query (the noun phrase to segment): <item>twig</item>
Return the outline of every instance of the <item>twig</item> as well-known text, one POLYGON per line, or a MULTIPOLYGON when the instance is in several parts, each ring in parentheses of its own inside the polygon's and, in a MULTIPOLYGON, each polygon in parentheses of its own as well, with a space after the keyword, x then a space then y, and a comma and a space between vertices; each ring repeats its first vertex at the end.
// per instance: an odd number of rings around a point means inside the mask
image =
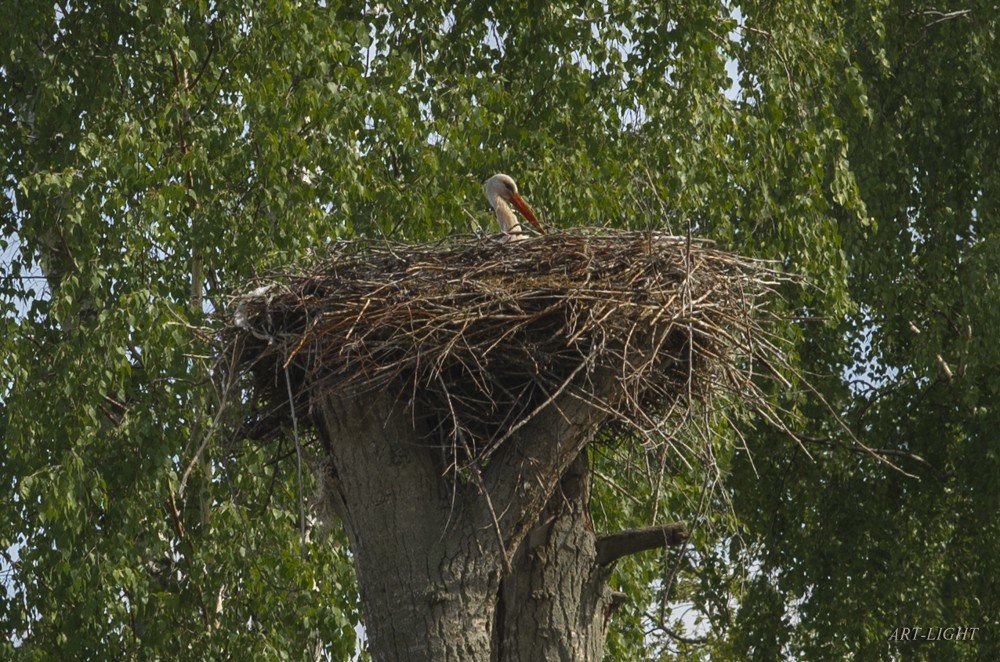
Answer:
POLYGON ((304 506, 304 502, 302 488, 302 464, 301 445, 299 439, 297 418, 289 373, 287 367, 284 370, 285 381, 293 426, 293 435, 296 452, 297 464, 297 481, 299 508, 300 530, 300 542, 302 555, 306 556, 306 530, 304 506))

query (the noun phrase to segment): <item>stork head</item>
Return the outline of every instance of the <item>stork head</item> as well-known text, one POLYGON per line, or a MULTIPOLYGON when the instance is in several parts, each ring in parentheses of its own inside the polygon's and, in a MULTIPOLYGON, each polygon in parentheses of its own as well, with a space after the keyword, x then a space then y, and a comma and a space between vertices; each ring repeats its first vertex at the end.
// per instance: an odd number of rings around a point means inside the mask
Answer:
POLYGON ((500 207, 501 201, 511 206, 529 221, 539 233, 546 234, 539 222, 531 209, 519 194, 516 182, 509 176, 505 174, 496 174, 484 182, 484 190, 490 204, 500 217, 502 211, 500 207))

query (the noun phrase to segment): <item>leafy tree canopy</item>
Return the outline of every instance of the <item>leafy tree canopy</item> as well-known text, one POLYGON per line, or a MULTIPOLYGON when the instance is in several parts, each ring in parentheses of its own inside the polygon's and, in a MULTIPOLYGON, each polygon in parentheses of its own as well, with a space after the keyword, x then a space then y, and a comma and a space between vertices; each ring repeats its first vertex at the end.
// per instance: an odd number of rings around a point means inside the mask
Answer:
MULTIPOLYGON (((0 489, 8 506, 0 519, 3 655, 107 657, 157 656, 299 657, 306 648, 340 660, 354 652, 359 615, 354 576, 339 530, 312 526, 301 544, 298 509, 314 490, 308 472, 299 485, 291 440, 265 447, 226 443, 208 367, 210 313, 225 313, 233 288, 268 267, 302 258, 338 237, 363 236, 418 240, 489 227, 480 182, 495 171, 510 172, 550 226, 615 225, 698 233, 743 253, 774 259, 813 284, 787 296, 791 350, 814 386, 779 394, 812 459, 785 436, 762 425, 717 423, 716 476, 671 458, 666 483, 656 488, 626 458, 594 451, 601 481, 594 509, 603 527, 696 516, 694 545, 668 557, 631 559, 617 573, 632 600, 616 618, 607 654, 629 660, 675 650, 707 656, 889 657, 911 644, 888 641, 898 625, 1000 627, 998 453, 1000 205, 1000 19, 992 2, 972 0, 956 11, 917 2, 601 2, 585 8, 573 3, 391 2, 3 2, 0 30, 0 250, 0 409, 0 489), (858 452, 845 428, 885 454, 900 470, 858 452)), ((995 639, 925 645, 920 655, 978 658, 995 639)))

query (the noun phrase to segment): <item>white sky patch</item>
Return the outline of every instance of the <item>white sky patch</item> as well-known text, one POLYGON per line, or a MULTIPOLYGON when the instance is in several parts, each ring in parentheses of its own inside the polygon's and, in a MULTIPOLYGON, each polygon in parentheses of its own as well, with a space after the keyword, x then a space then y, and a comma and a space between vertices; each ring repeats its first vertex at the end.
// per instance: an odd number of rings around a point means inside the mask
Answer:
MULTIPOLYGON (((725 91, 726 97, 734 101, 738 100, 742 95, 743 91, 741 83, 742 71, 739 61, 735 58, 727 56, 725 68, 731 82, 730 86, 725 91)), ((730 42, 739 43, 742 41, 742 31, 745 26, 745 18, 739 6, 735 4, 731 10, 730 16, 736 21, 737 25, 731 30, 727 36, 730 42)))
POLYGON ((865 397, 877 393, 898 379, 900 371, 897 367, 887 365, 872 343, 878 324, 868 306, 862 306, 860 312, 862 320, 860 331, 853 338, 849 338, 855 353, 855 361, 843 368, 842 378, 849 387, 853 395, 865 397))
POLYGON ((16 232, 0 238, 0 280, 5 288, 12 286, 22 291, 24 295, 12 297, 8 299, 13 303, 19 322, 26 314, 34 301, 44 301, 50 298, 50 293, 48 284, 37 261, 31 256, 24 255, 22 241, 16 232), (14 263, 19 263, 21 267, 20 273, 14 274, 14 263))

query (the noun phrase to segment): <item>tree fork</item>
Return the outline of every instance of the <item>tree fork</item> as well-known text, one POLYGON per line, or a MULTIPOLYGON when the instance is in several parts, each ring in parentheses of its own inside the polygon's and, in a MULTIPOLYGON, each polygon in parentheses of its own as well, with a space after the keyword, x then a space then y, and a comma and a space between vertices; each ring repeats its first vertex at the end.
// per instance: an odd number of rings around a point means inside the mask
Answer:
POLYGON ((609 618, 629 598, 626 594, 611 590, 608 585, 614 562, 625 556, 657 548, 679 545, 689 538, 682 523, 665 524, 600 536, 595 533, 590 511, 590 473, 586 452, 582 452, 565 473, 558 489, 551 497, 536 526, 527 536, 514 558, 513 572, 503 580, 498 605, 493 657, 497 662, 596 661, 602 658, 609 618))
MULTIPOLYGON (((595 536, 589 514, 589 479, 584 449, 607 414, 569 395, 557 398, 507 442, 484 470, 481 483, 443 479, 433 448, 427 444, 427 429, 389 392, 349 396, 319 392, 313 395, 314 418, 327 455, 331 506, 342 516, 355 559, 370 648, 375 660, 526 660, 537 640, 525 620, 529 611, 546 621, 539 624, 552 634, 556 659, 599 659, 603 644, 605 608, 611 598, 605 584, 609 570, 596 564, 595 536), (573 610, 594 625, 579 633, 576 620, 560 617, 556 600, 520 598, 519 583, 541 581, 554 598, 575 600, 573 610), (504 558, 509 552, 515 568, 504 583, 504 558), (497 607, 501 601, 507 608, 498 638, 497 607), (510 611, 511 604, 526 612, 519 617, 510 611), (513 592, 505 601, 497 599, 504 592, 513 592)), ((611 375, 598 370, 589 378, 610 391, 614 382, 611 375)))
POLYGON ((614 595, 607 585, 611 570, 596 563, 596 538, 589 509, 590 480, 587 456, 584 450, 573 463, 550 498, 536 525, 527 536, 515 555, 512 573, 504 579, 498 599, 499 607, 493 660, 500 662, 527 662, 557 660, 589 662, 602 659, 608 618, 613 610, 614 595))

